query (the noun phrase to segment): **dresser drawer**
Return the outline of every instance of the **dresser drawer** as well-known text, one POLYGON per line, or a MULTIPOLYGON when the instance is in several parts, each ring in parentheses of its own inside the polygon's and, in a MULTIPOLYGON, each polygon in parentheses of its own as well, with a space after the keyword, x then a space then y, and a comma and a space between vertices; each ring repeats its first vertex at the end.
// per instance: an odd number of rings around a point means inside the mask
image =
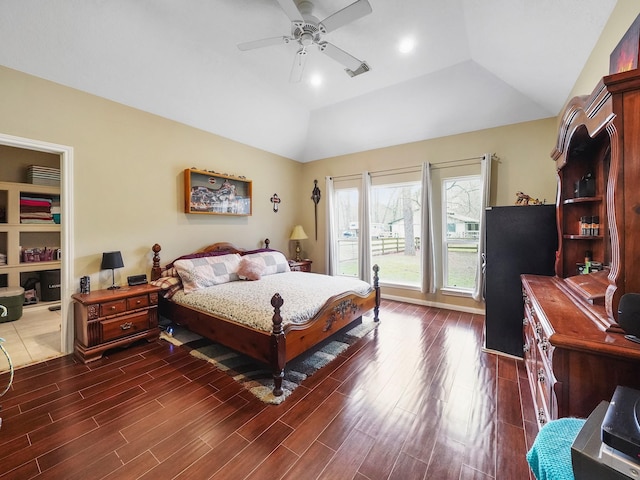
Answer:
POLYGON ((147 311, 136 314, 122 316, 100 322, 101 330, 101 337, 103 342, 131 335, 149 329, 149 315, 147 311))
POLYGON ((133 297, 127 299, 127 310, 133 310, 146 307, 150 304, 148 295, 143 295, 139 296, 133 297))
POLYGON ((100 317, 110 316, 121 313, 126 312, 127 306, 126 299, 122 299, 114 301, 108 302, 100 304, 100 317))

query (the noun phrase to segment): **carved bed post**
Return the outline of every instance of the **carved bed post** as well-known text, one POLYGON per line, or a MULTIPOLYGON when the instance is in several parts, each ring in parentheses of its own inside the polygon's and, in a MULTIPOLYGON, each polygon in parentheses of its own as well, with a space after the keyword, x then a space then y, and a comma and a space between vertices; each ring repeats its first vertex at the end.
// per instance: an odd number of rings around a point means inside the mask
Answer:
POLYGON ((284 373, 286 358, 286 346, 285 335, 282 326, 282 318, 280 314, 280 308, 284 302, 280 295, 277 293, 271 298, 271 304, 274 308, 274 314, 272 318, 273 326, 271 338, 271 364, 274 383, 273 395, 278 396, 283 395, 282 384, 284 373))
POLYGON ((373 287, 376 293, 375 299, 374 316, 374 322, 379 322, 379 316, 378 316, 380 304, 380 295, 379 278, 378 274, 379 270, 379 267, 376 263, 373 267, 374 276, 373 279, 373 287))
POLYGON ((154 252, 153 259, 153 266, 151 270, 151 279, 152 281, 160 278, 161 274, 161 268, 159 263, 160 261, 159 253, 161 250, 161 246, 157 243, 153 245, 152 250, 154 252))

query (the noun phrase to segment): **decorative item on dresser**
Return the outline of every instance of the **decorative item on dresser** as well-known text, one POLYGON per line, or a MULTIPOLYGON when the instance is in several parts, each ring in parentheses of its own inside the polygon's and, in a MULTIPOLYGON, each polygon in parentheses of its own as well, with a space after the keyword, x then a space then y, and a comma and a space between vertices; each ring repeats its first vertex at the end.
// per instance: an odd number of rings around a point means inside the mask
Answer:
POLYGON ((624 331, 617 322, 620 299, 625 293, 640 292, 640 276, 633 273, 640 261, 640 217, 635 184, 640 176, 640 143, 628 140, 640 137, 640 69, 604 76, 590 96, 576 97, 569 102, 563 114, 556 147, 552 153, 558 172, 557 214, 559 245, 553 277, 522 275, 525 306, 525 359, 539 424, 565 416, 587 417, 602 400, 609 400, 618 385, 640 388, 640 345, 624 338, 624 331), (589 218, 589 228, 584 227, 589 218))
POLYGON ((160 331, 158 327, 158 293, 161 288, 146 284, 138 286, 113 289, 98 290, 87 294, 77 293, 73 295, 76 339, 74 353, 79 359, 85 363, 101 358, 105 351, 117 347, 125 346, 140 339, 154 340, 158 338, 160 331))
POLYGON ((291 271, 310 272, 311 272, 311 267, 312 261, 307 259, 297 261, 295 260, 289 260, 289 264, 291 271))

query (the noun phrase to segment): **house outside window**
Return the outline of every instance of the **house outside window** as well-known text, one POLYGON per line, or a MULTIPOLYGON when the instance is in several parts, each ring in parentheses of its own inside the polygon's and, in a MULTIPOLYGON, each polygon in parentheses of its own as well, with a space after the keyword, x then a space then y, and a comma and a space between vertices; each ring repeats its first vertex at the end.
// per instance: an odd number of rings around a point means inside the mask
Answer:
POLYGON ((479 226, 481 215, 481 177, 477 175, 460 177, 444 178, 442 185, 443 224, 443 289, 465 293, 471 293, 475 287, 478 264, 477 259, 479 244, 479 226))

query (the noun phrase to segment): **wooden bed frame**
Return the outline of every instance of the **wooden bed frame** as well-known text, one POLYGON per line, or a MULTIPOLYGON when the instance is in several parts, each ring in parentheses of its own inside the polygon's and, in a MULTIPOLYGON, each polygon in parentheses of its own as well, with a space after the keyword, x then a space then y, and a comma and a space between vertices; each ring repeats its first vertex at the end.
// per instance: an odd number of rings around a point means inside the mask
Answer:
MULTIPOLYGON (((350 324, 359 321, 364 313, 373 310, 375 323, 379 321, 380 292, 378 272, 378 265, 373 266, 374 275, 372 291, 365 296, 352 292, 347 292, 331 297, 315 316, 303 324, 290 324, 283 327, 280 309, 285 300, 277 292, 270 301, 275 311, 272 318, 273 326, 271 332, 264 332, 236 322, 215 316, 200 310, 178 304, 162 298, 159 307, 159 314, 198 334, 267 364, 271 366, 274 382, 273 394, 278 397, 283 393, 282 384, 286 362, 296 357, 350 324)), ((241 253, 245 251, 227 242, 219 242, 203 248, 200 252, 210 252, 241 253)), ((161 270, 159 253, 161 249, 160 245, 156 244, 151 248, 154 253, 151 280, 159 279, 161 270)), ((269 239, 264 243, 269 249, 269 239)))

